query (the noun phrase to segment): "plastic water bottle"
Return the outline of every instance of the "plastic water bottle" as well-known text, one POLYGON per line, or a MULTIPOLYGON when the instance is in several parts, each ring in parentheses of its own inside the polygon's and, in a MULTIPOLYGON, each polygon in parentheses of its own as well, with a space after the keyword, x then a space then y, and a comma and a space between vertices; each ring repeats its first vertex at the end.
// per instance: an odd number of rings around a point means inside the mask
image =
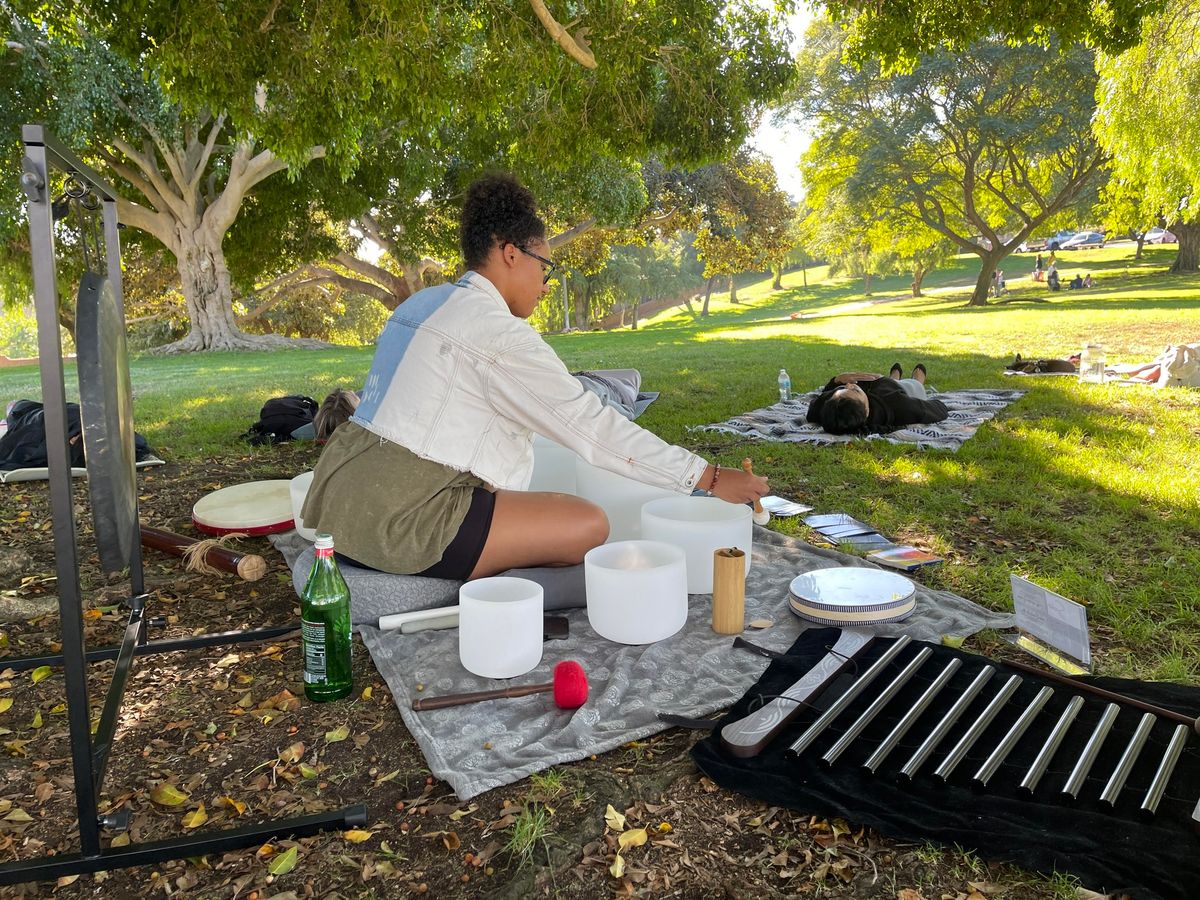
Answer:
POLYGON ((1095 343, 1085 345, 1080 355, 1079 372, 1079 381, 1086 383, 1097 383, 1101 384, 1105 382, 1106 362, 1105 353, 1103 345, 1095 343))
POLYGON ((315 545, 316 556, 301 597, 304 692, 309 700, 320 702, 341 699, 352 691, 352 646, 349 590, 337 567, 332 535, 317 533, 315 545))
POLYGON ((791 380, 786 370, 781 368, 778 377, 778 385, 780 401, 787 401, 791 399, 791 380))

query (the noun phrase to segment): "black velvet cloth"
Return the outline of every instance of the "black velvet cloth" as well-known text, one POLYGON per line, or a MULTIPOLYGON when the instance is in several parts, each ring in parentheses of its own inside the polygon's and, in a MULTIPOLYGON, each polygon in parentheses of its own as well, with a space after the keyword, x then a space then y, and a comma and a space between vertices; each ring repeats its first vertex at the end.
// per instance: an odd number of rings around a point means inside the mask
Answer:
MULTIPOLYGON (((850 680, 845 674, 825 689, 813 708, 802 711, 760 756, 741 760, 720 749, 719 729, 787 689, 813 667, 836 641, 838 629, 813 629, 803 633, 785 656, 773 662, 756 685, 732 709, 708 738, 694 746, 693 755, 701 770, 724 788, 808 814, 843 817, 900 840, 927 840, 974 849, 984 859, 1009 862, 1034 871, 1073 873, 1091 890, 1128 893, 1136 898, 1200 898, 1200 838, 1190 825, 1200 792, 1200 741, 1193 731, 1154 818, 1142 819, 1139 808, 1177 723, 1159 717, 1112 811, 1098 801, 1143 712, 1124 705, 1075 802, 1060 791, 1108 702, 1090 693, 1032 798, 1023 797, 1016 789, 1075 691, 970 653, 913 641, 799 758, 789 747, 850 680), (903 765, 979 671, 986 664, 996 665, 995 673, 911 782, 898 774, 903 765), (924 645, 934 653, 831 768, 820 758, 924 645), (952 657, 960 657, 963 665, 873 776, 861 766, 952 657), (1023 683, 945 783, 932 773, 1012 673, 1023 676, 1023 683), (972 776, 1044 684, 1055 689, 1052 697, 985 789, 972 788, 972 776)), ((1095 677, 1093 684, 1194 717, 1200 709, 1200 689, 1173 684, 1095 677)), ((877 638, 846 670, 862 671, 890 645, 892 639, 877 638)))

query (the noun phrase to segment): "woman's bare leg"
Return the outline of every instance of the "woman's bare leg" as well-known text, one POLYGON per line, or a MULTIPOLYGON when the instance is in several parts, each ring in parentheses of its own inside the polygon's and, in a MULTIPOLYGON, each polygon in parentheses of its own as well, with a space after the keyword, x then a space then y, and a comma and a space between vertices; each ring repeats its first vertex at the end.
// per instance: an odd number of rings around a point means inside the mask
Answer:
POLYGON ((491 526, 481 555, 470 577, 475 578, 493 575, 511 568, 579 564, 588 550, 603 543, 608 538, 609 524, 603 509, 590 502, 568 494, 497 490, 491 526))

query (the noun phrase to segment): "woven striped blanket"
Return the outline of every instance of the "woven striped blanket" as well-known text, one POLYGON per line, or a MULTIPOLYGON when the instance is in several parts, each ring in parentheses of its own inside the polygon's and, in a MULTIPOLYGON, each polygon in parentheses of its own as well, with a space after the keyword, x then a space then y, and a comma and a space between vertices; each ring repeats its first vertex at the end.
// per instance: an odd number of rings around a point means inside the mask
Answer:
POLYGON ((913 444, 919 449, 942 449, 955 451, 976 432, 980 425, 989 420, 1010 403, 1024 395, 1025 391, 972 389, 929 393, 941 401, 950 409, 949 417, 940 423, 909 426, 889 433, 860 436, 827 434, 819 425, 807 423, 806 416, 810 402, 818 395, 817 391, 709 425, 696 426, 691 429, 731 433, 773 442, 798 442, 820 444, 838 444, 858 440, 882 440, 897 444, 913 444))

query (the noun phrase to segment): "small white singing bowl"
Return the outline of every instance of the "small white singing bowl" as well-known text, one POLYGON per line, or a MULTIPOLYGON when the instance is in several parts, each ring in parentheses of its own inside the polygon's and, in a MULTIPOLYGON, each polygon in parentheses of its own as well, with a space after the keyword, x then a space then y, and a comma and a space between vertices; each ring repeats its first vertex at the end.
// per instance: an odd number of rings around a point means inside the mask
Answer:
POLYGON ((535 668, 541 661, 543 642, 543 616, 544 598, 542 586, 527 579, 503 576, 496 576, 466 582, 459 588, 459 655, 463 667, 473 674, 488 678, 510 678, 525 674, 535 668))
POLYGON ((752 544, 752 508, 742 504, 732 504, 715 497, 677 496, 647 502, 641 510, 641 529, 644 539, 659 541, 680 547, 685 552, 687 569, 687 589, 689 593, 711 593, 713 589, 713 554, 718 549, 735 547, 745 552, 745 571, 749 573, 752 544))
POLYGON ((686 563, 684 552, 678 547, 654 541, 638 540, 601 545, 587 552, 584 560, 588 618, 592 629, 610 641, 632 645, 652 643, 669 637, 682 628, 687 618, 688 605, 686 563))
POLYGON ((316 541, 316 531, 305 526, 301 516, 301 512, 314 475, 313 471, 308 471, 291 479, 289 487, 292 511, 296 529, 300 536, 311 543, 316 541))

